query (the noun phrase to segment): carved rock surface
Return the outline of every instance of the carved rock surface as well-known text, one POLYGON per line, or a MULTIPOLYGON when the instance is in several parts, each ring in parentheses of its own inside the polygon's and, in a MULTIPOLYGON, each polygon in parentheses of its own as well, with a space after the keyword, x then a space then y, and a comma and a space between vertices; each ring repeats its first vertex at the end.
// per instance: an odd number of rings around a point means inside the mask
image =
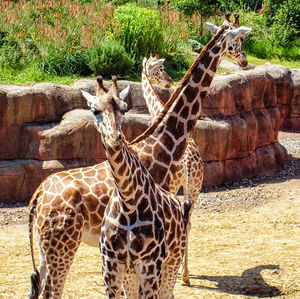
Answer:
MULTIPOLYGON (((265 65, 246 71, 240 71, 231 75, 221 75, 215 76, 208 94, 202 104, 202 115, 197 123, 193 136, 198 144, 203 159, 205 163, 204 186, 216 186, 237 181, 245 177, 253 177, 259 174, 270 174, 283 166, 287 157, 285 149, 277 142, 279 128, 300 130, 300 72, 279 66, 265 65)), ((81 94, 80 89, 95 93, 96 86, 95 80, 81 80, 70 86, 45 83, 26 86, 0 85, 0 202, 12 203, 19 201, 28 201, 39 183, 53 172, 76 167, 82 167, 98 163, 106 159, 100 136, 94 126, 92 117, 81 94)), ((120 90, 131 84, 133 88, 128 103, 132 110, 124 116, 123 130, 126 137, 130 141, 143 132, 152 123, 142 96, 141 84, 127 81, 118 81, 120 90)), ((164 102, 168 100, 171 91, 155 87, 164 102)))

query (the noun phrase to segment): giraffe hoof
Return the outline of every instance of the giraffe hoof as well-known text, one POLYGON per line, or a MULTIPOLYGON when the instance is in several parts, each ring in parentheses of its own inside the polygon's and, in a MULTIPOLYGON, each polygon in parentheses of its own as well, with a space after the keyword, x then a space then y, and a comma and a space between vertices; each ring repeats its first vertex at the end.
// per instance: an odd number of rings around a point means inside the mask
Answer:
POLYGON ((189 276, 188 275, 184 275, 183 273, 182 277, 183 285, 185 285, 190 286, 191 284, 189 278, 189 276))

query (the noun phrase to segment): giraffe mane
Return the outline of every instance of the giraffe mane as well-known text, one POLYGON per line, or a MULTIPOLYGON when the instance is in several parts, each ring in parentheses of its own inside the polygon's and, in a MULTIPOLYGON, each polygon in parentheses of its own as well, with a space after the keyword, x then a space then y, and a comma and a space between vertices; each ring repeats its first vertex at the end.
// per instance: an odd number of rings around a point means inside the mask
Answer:
POLYGON ((199 63, 199 62, 203 57, 207 51, 207 50, 220 36, 224 31, 226 28, 226 26, 221 26, 219 30, 216 35, 215 34, 202 50, 200 54, 198 56, 181 81, 179 85, 176 89, 172 94, 169 99, 165 104, 163 109, 151 125, 141 134, 129 143, 129 146, 139 142, 145 139, 151 135, 156 129, 161 122, 180 93, 187 84, 191 75, 192 71, 199 63))
MULTIPOLYGON (((181 90, 187 83, 191 75, 192 70, 198 65, 200 60, 202 59, 205 54, 207 50, 211 45, 211 44, 215 42, 224 31, 226 28, 226 26, 221 26, 219 30, 216 35, 212 37, 212 38, 206 45, 202 50, 201 52, 195 60, 194 62, 182 79, 179 87, 177 88, 181 90)), ((176 89, 174 93, 178 92, 177 91, 177 89, 176 89)), ((173 98, 173 95, 170 97, 173 98)))
POLYGON ((161 104, 163 106, 164 106, 164 102, 162 101, 160 97, 157 93, 150 80, 149 79, 148 75, 144 72, 143 73, 145 76, 148 82, 151 86, 154 94, 157 99, 161 104))

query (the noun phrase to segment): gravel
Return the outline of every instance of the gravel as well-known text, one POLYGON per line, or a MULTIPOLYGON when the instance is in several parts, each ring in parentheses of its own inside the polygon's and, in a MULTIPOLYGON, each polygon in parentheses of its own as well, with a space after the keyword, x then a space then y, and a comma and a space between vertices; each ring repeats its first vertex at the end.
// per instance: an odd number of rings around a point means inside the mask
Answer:
POLYGON ((200 209, 201 212, 224 212, 234 210, 247 210, 251 208, 262 204, 274 199, 281 197, 285 191, 278 183, 289 180, 300 178, 300 133, 279 132, 278 140, 286 148, 288 155, 288 159, 283 169, 282 169, 271 176, 258 176, 252 179, 244 179, 231 185, 217 188, 203 188, 197 202, 196 208, 200 209))
MULTIPOLYGON (((195 208, 202 213, 224 212, 234 210, 247 210, 251 208, 265 203, 269 201, 280 197, 285 192, 278 182, 300 178, 300 133, 295 133, 279 132, 278 138, 281 144, 287 149, 288 155, 288 159, 283 169, 279 171, 272 176, 258 176, 252 179, 244 179, 229 186, 225 186, 211 189, 203 188, 198 200, 195 208)), ((15 204, 0 204, 0 225, 19 224, 28 223, 28 203, 23 202, 15 204)))

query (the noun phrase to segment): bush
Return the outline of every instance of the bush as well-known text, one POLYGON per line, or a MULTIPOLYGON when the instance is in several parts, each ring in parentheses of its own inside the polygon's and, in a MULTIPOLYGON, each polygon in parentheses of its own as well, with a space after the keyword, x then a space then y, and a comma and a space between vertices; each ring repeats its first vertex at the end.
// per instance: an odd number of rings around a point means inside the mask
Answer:
POLYGON ((83 50, 79 48, 75 49, 66 48, 62 50, 60 50, 55 47, 53 47, 45 58, 40 60, 40 66, 43 70, 45 72, 50 75, 55 75, 62 76, 70 74, 75 74, 85 76, 91 74, 91 70, 87 64, 85 58, 85 54, 83 50))
POLYGON ((293 42, 299 36, 300 24, 300 3, 293 1, 284 1, 279 8, 274 14, 272 18, 272 24, 269 30, 270 34, 269 38, 275 46, 280 46, 285 48, 290 46, 291 42, 293 42))
POLYGON ((273 54, 273 46, 271 42, 267 40, 263 39, 248 38, 245 42, 244 41, 243 48, 249 53, 250 53, 258 58, 264 59, 268 59, 272 58, 273 54))
POLYGON ((137 60, 136 66, 140 63, 141 58, 148 55, 151 50, 161 51, 163 41, 162 26, 161 28, 158 12, 155 10, 139 7, 133 4, 129 4, 117 8, 115 12, 114 23, 111 33, 114 39, 119 40, 124 47, 127 53, 133 58, 137 60))
POLYGON ((87 64, 94 75, 101 75, 105 77, 109 77, 112 75, 118 75, 119 77, 123 77, 128 74, 134 65, 134 61, 129 56, 126 52, 125 49, 119 42, 110 40, 106 40, 99 45, 91 48, 87 50, 86 58, 87 64))
POLYGON ((16 68, 18 69, 22 67, 22 62, 21 60, 23 56, 20 45, 19 45, 17 41, 13 40, 5 39, 5 37, 4 36, 1 40, 0 53, 0 65, 3 67, 16 68))
MULTIPOLYGON (((248 35, 243 44, 243 47, 246 52, 250 53, 259 58, 267 59, 271 59, 276 57, 280 59, 297 60, 300 54, 300 49, 297 50, 297 33, 294 24, 288 24, 287 12, 285 13, 279 9, 274 14, 272 18, 273 24, 268 26, 268 19, 266 19, 265 15, 260 15, 254 12, 247 12, 244 10, 240 11, 240 22, 242 25, 247 24, 246 26, 252 28, 252 32, 248 35)), ((284 2, 283 5, 287 3, 284 2)))

